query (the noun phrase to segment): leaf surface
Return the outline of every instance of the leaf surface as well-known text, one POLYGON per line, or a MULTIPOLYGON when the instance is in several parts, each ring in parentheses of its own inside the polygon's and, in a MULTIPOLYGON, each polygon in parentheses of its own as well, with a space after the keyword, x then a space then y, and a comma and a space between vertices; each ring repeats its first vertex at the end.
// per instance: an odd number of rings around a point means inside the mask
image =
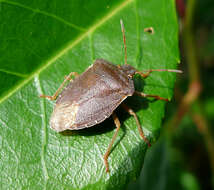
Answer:
MULTIPOLYGON (((128 63, 140 70, 154 68, 175 68, 179 60, 178 49, 178 32, 174 1, 160 0, 161 1, 151 0, 103 1, 99 2, 82 0, 70 1, 65 0, 45 1, 22 1, 0 0, 0 80, 1 89, 0 94, 0 147, 1 189, 115 189, 122 188, 130 181, 136 178, 140 173, 147 147, 140 137, 136 125, 135 120, 122 110, 118 110, 118 115, 121 121, 122 126, 109 158, 110 174, 106 174, 103 160, 103 156, 114 133, 115 127, 111 118, 96 126, 88 129, 69 133, 57 133, 49 128, 49 119, 55 103, 38 97, 41 94, 52 95, 63 81, 65 75, 72 71, 81 73, 98 58, 103 58, 115 64, 124 64, 124 58, 123 43, 120 24, 122 18, 125 26, 128 55, 128 63), (155 33, 152 35, 144 32, 144 28, 153 26, 155 33)), ((151 142, 155 142, 159 136, 161 125, 161 121, 164 115, 164 102, 134 97, 130 97, 127 101, 128 105, 136 111, 146 136, 151 142)), ((172 98, 175 77, 175 73, 157 72, 152 74, 145 80, 135 77, 136 88, 148 94, 156 94, 166 98, 172 98)))

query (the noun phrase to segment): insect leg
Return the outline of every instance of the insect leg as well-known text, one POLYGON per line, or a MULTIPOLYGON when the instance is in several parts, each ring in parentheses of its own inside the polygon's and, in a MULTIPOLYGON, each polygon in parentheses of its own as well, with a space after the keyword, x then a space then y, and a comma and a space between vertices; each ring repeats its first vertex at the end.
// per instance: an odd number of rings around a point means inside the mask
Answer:
MULTIPOLYGON (((71 72, 74 74, 67 79, 70 80, 72 82, 73 81, 72 76, 75 76, 76 77, 80 75, 76 72, 71 72)), ((66 79, 68 76, 67 75, 63 78, 66 79)))
POLYGON ((144 97, 152 97, 158 100, 170 101, 166 98, 163 98, 157 95, 154 95, 146 94, 142 92, 135 91, 134 93, 139 96, 144 97))
POLYGON ((116 138, 121 125, 119 120, 116 114, 114 113, 113 112, 112 116, 115 124, 117 128, 111 141, 106 152, 104 156, 104 163, 106 168, 106 172, 109 172, 108 158, 113 144, 116 138))
POLYGON ((150 73, 155 71, 160 72, 164 71, 168 72, 181 73, 183 72, 181 70, 169 69, 149 69, 151 70, 137 71, 136 70, 135 74, 139 74, 144 78, 148 77, 150 74, 150 73), (143 73, 144 72, 146 73, 143 73))
POLYGON ((135 74, 140 74, 143 78, 147 78, 150 74, 152 71, 148 71, 145 73, 139 72, 141 71, 136 71, 135 74))
POLYGON ((53 96, 45 95, 40 95, 40 98, 46 98, 51 100, 55 100, 64 86, 67 81, 72 79, 70 78, 73 76, 78 76, 78 73, 74 72, 72 72, 67 76, 66 76, 65 80, 63 82, 57 90, 53 96))
POLYGON ((139 133, 143 140, 147 143, 149 147, 151 146, 149 141, 148 140, 145 136, 142 129, 139 121, 137 116, 135 112, 125 104, 123 103, 122 105, 125 110, 131 115, 134 117, 138 128, 139 133))

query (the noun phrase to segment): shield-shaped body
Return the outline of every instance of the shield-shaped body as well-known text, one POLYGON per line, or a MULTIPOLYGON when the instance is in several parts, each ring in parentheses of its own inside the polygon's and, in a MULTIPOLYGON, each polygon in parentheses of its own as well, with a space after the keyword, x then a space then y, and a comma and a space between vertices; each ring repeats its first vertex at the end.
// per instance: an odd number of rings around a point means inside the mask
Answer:
POLYGON ((56 104, 53 111, 50 122, 51 128, 57 131, 72 130, 76 130, 92 126, 96 124, 100 123, 110 116, 113 112, 127 96, 132 96, 134 92, 134 86, 133 82, 132 77, 127 74, 126 70, 124 70, 120 67, 101 59, 97 59, 93 65, 89 67, 86 71, 74 79, 62 92, 57 99, 56 104))

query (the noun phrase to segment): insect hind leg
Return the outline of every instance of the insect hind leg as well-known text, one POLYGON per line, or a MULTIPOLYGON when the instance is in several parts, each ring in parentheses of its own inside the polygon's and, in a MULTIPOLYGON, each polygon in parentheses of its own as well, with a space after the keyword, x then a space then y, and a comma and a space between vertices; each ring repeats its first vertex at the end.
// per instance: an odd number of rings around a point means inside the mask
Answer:
POLYGON ((121 125, 119 119, 115 113, 112 114, 112 115, 114 122, 116 126, 117 127, 113 137, 112 138, 112 139, 105 154, 104 155, 104 163, 106 168, 106 172, 109 172, 109 168, 108 159, 110 153, 114 142, 118 134, 118 132, 120 128, 121 125))

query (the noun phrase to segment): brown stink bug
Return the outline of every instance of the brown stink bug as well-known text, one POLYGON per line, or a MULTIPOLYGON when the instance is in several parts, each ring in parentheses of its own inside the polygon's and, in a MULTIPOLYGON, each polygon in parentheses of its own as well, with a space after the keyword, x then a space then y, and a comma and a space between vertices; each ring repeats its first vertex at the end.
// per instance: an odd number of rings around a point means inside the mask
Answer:
POLYGON ((51 100, 56 100, 56 104, 53 111, 50 121, 50 125, 52 129, 58 132, 66 130, 77 130, 91 127, 100 123, 112 115, 116 126, 117 127, 112 139, 104 156, 104 161, 107 173, 109 171, 108 158, 111 149, 120 128, 120 122, 114 111, 120 105, 131 115, 135 118, 139 133, 143 140, 150 146, 149 142, 145 137, 139 121, 136 114, 133 110, 123 103, 126 98, 135 94, 142 97, 152 97, 158 100, 168 101, 168 99, 155 95, 151 95, 135 91, 133 77, 135 74, 139 74, 145 79, 152 71, 164 71, 181 73, 181 70, 159 69, 153 69, 146 71, 139 71, 133 67, 127 64, 127 56, 126 41, 124 27, 122 20, 121 21, 121 26, 123 37, 125 53, 125 64, 121 66, 119 65, 115 65, 103 59, 98 59, 84 72, 80 75, 74 72, 72 72, 66 77, 64 81, 53 96, 41 95, 39 97, 47 98, 51 100), (68 80, 71 82, 66 86, 62 92, 61 91, 68 80), (72 80, 71 76, 75 76, 75 80, 72 80))

